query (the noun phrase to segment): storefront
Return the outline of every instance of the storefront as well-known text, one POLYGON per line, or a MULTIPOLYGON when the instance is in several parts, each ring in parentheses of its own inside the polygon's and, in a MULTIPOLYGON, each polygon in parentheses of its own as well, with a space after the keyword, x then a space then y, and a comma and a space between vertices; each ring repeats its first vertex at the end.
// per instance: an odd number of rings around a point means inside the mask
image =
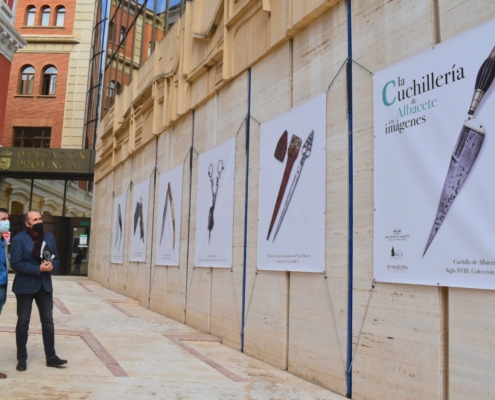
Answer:
POLYGON ((0 155, 0 206, 9 210, 11 225, 11 238, 24 229, 23 214, 32 209, 37 210, 42 214, 46 231, 55 234, 60 260, 60 267, 55 273, 61 275, 75 274, 80 275, 87 275, 88 249, 90 238, 93 191, 94 150, 65 149, 1 148, 0 155))

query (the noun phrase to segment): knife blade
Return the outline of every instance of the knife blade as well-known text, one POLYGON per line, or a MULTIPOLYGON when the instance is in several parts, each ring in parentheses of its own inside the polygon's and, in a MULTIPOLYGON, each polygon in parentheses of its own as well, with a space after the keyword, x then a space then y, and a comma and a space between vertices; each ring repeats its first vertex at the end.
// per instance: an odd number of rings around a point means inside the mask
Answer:
POLYGON ((489 56, 481 66, 476 79, 474 95, 468 113, 468 118, 464 123, 459 136, 451 158, 449 167, 441 195, 436 216, 423 254, 423 258, 444 221, 451 207, 453 202, 458 195, 468 176, 471 171, 481 149, 485 136, 485 129, 484 125, 474 114, 483 97, 493 82, 495 75, 495 46, 489 56))

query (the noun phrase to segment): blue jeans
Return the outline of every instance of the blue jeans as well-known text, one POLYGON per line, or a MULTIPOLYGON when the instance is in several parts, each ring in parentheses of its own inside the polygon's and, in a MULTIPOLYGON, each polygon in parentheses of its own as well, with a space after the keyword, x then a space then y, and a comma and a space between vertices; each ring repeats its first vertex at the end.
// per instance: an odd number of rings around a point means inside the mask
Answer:
POLYGON ((6 300, 6 298, 7 284, 3 285, 0 285, 0 315, 1 313, 6 300))

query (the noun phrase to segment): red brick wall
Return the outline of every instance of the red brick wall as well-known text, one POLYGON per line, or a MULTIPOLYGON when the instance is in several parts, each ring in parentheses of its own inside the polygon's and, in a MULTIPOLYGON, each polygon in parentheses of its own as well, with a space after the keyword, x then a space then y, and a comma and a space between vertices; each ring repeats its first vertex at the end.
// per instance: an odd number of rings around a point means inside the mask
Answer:
POLYGON ((13 128, 18 126, 29 127, 52 127, 50 148, 61 148, 68 69, 69 61, 69 54, 37 53, 16 53, 12 64, 8 92, 7 108, 3 133, 3 146, 12 146, 13 140, 13 128), (20 69, 27 64, 32 65, 35 69, 33 96, 21 96, 17 95, 20 69), (50 64, 57 68, 56 96, 41 96, 42 70, 50 64))
POLYGON ((13 8, 14 0, 4 0, 4 1, 12 11, 13 8))
MULTIPOLYGON (((7 104, 7 94, 9 86, 9 79, 11 67, 11 62, 2 55, 0 53, 0 134, 2 134, 3 129, 5 121, 6 108, 7 104)), ((2 142, 0 136, 0 144, 4 144, 2 142)))
POLYGON ((40 35, 49 35, 53 34, 58 35, 72 35, 73 30, 75 14, 76 0, 71 0, 19 0, 16 9, 15 29, 22 35, 27 34, 31 35, 35 34, 40 35), (45 6, 50 6, 51 10, 50 21, 50 25, 55 25, 55 9, 59 6, 63 6, 66 8, 65 19, 65 27, 62 28, 53 26, 49 27, 41 27, 37 26, 25 27, 26 17, 26 8, 33 5, 36 7, 35 25, 40 25, 41 11, 41 7, 45 6))

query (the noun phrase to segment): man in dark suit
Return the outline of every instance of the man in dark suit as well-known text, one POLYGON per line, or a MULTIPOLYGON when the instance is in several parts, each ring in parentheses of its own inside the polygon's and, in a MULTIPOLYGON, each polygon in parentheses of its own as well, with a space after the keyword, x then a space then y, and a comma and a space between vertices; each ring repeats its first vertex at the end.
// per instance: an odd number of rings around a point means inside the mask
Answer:
POLYGON ((10 260, 12 269, 16 272, 13 288, 17 301, 17 314, 18 318, 16 328, 17 357, 18 361, 16 369, 21 372, 27 370, 27 344, 29 325, 33 299, 36 303, 39 311, 42 328, 42 334, 46 358, 46 365, 50 367, 59 367, 67 363, 66 359, 62 360, 56 355, 54 346, 55 338, 54 332, 52 287, 51 272, 59 267, 59 259, 54 236, 50 233, 43 230, 43 221, 39 212, 32 210, 25 215, 26 230, 17 234, 12 240, 11 256, 10 260))

